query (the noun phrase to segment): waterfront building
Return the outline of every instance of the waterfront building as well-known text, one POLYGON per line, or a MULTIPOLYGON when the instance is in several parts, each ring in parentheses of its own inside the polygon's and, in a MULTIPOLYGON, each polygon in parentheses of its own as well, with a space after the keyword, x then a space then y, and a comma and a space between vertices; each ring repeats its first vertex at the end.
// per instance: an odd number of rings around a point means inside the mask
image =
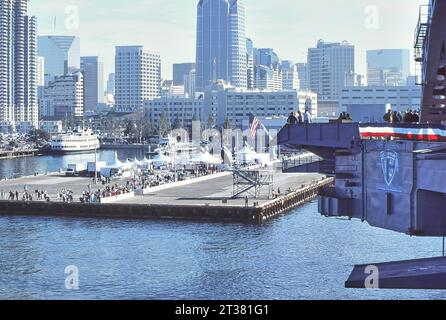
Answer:
POLYGON ((226 92, 226 117, 234 127, 241 128, 244 120, 248 119, 251 113, 258 117, 288 117, 290 113, 300 111, 303 113, 308 110, 314 119, 317 117, 317 94, 310 92, 306 92, 295 90, 282 90, 278 91, 258 90, 243 90, 231 89, 226 92))
POLYGON ((379 87, 375 86, 368 86, 364 87, 346 87, 341 90, 339 105, 340 105, 340 112, 347 112, 349 105, 389 105, 393 111, 397 111, 404 112, 408 109, 419 110, 421 102, 421 87, 417 86, 399 86, 395 87, 383 86, 379 87))
POLYGON ((367 51, 367 65, 368 69, 367 74, 367 82, 369 86, 405 86, 410 75, 410 51, 405 49, 383 49, 379 50, 373 50, 367 51))
POLYGON ((103 63, 101 58, 96 56, 91 56, 87 57, 81 57, 81 70, 83 75, 84 99, 84 111, 93 111, 97 105, 104 102, 104 82, 103 67, 103 63))
POLYGON ((340 91, 345 86, 352 86, 351 79, 348 75, 355 73, 355 47, 346 41, 339 43, 330 43, 320 40, 317 44, 316 48, 308 48, 309 86, 310 90, 317 93, 320 100, 338 100, 340 91))
POLYGON ((249 114, 251 113, 259 117, 288 116, 292 112, 309 110, 313 117, 317 117, 317 109, 318 99, 316 93, 293 90, 262 90, 256 89, 252 90, 236 88, 228 85, 223 82, 220 82, 208 87, 204 94, 203 117, 205 119, 212 117, 217 125, 221 125, 229 120, 234 127, 241 128, 244 119, 249 119, 249 114))
POLYGON ((19 127, 38 127, 37 81, 37 18, 27 15, 29 0, 2 0, 0 3, 0 64, 2 67, 0 69, 0 123, 2 130, 12 131, 19 127))
POLYGON ((243 0, 200 0, 197 7, 196 73, 196 92, 203 92, 208 85, 218 79, 224 80, 234 86, 245 88, 247 87, 246 45, 245 24, 245 8, 243 0))
POLYGON ((117 112, 124 113, 129 113, 141 110, 144 101, 157 98, 161 96, 161 58, 159 54, 153 53, 145 50, 143 46, 116 46, 115 69, 115 108, 117 112))
POLYGON ((55 77, 73 73, 80 70, 80 38, 73 36, 47 35, 47 36, 38 36, 38 56, 45 58, 45 84, 55 79, 55 77))
POLYGON ((163 116, 167 116, 170 123, 172 126, 177 120, 179 120, 183 128, 191 128, 195 116, 201 119, 203 108, 203 99, 196 99, 192 97, 176 97, 173 96, 169 97, 165 97, 144 101, 144 115, 149 118, 151 123, 155 125, 159 123, 163 116))

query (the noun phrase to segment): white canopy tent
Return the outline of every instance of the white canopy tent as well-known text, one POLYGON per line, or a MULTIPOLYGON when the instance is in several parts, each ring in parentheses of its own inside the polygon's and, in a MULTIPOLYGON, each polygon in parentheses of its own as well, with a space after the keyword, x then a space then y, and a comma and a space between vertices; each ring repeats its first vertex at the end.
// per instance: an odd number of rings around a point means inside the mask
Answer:
POLYGON ((212 155, 207 151, 205 151, 193 157, 190 161, 192 163, 198 164, 217 165, 221 164, 223 161, 220 159, 212 155))

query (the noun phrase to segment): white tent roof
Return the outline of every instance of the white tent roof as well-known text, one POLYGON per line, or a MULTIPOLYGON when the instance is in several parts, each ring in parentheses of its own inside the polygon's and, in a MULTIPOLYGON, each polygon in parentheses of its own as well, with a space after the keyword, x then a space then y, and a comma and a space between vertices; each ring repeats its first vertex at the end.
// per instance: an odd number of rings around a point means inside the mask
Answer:
POLYGON ((114 163, 113 162, 112 166, 121 166, 122 164, 122 162, 118 159, 117 152, 115 152, 114 163))
POLYGON ((189 161, 195 163, 214 164, 221 164, 222 162, 223 161, 216 157, 215 157, 212 155, 207 151, 205 152, 200 154, 193 157, 193 158, 189 161))

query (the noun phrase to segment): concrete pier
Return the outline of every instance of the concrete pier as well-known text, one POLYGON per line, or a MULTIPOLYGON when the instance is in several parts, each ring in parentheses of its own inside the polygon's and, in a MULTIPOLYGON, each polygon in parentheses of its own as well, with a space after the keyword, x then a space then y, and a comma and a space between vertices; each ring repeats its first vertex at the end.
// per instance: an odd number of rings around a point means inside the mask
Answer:
POLYGON ((52 202, 36 201, 0 201, 0 215, 41 216, 94 218, 137 219, 152 220, 156 219, 256 223, 261 223, 281 215, 296 207, 314 199, 321 188, 333 183, 332 179, 316 174, 284 174, 278 171, 274 176, 275 200, 269 197, 267 190, 263 191, 257 199, 250 199, 246 208, 245 198, 231 199, 232 191, 232 175, 228 172, 185 182, 173 183, 147 192, 125 197, 111 203, 87 204, 78 202, 70 203, 63 203, 55 200, 55 195, 64 188, 68 188, 74 192, 76 201, 81 193, 90 185, 92 190, 102 187, 92 184, 92 179, 67 177, 55 175, 25 178, 0 182, 0 191, 8 192, 17 190, 22 193, 25 187, 31 192, 35 190, 46 190, 50 196, 52 202))
POLYGON ((39 154, 39 150, 35 149, 31 149, 29 150, 4 150, 0 151, 0 160, 20 158, 37 156, 39 154))

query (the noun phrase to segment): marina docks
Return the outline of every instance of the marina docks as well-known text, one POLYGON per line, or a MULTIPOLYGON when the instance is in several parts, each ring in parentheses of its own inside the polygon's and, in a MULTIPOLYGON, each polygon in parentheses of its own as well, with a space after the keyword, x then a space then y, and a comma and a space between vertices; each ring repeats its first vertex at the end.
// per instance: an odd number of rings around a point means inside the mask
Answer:
POLYGON ((21 158, 26 157, 31 157, 36 156, 39 154, 39 150, 35 149, 29 149, 25 150, 4 150, 0 151, 0 160, 9 159, 21 158))
POLYGON ((86 189, 94 190, 103 186, 95 185, 91 178, 75 177, 67 177, 55 174, 46 176, 29 177, 0 182, 0 188, 3 198, 0 202, 0 215, 9 216, 37 216, 60 217, 103 218, 156 220, 177 220, 261 223, 281 215, 296 207, 314 199, 320 189, 332 183, 332 179, 316 174, 287 174, 279 172, 274 172, 273 194, 266 188, 262 189, 256 198, 248 198, 243 195, 233 198, 233 172, 224 172, 211 175, 179 182, 175 182, 143 190, 135 190, 115 199, 109 198, 101 203, 80 203, 79 198, 86 189), (49 197, 50 201, 40 201, 6 200, 10 191, 23 193, 25 189, 32 193, 36 190, 45 190, 49 197), (70 188, 74 195, 74 201, 69 203, 62 202, 56 196, 60 190, 70 188))

